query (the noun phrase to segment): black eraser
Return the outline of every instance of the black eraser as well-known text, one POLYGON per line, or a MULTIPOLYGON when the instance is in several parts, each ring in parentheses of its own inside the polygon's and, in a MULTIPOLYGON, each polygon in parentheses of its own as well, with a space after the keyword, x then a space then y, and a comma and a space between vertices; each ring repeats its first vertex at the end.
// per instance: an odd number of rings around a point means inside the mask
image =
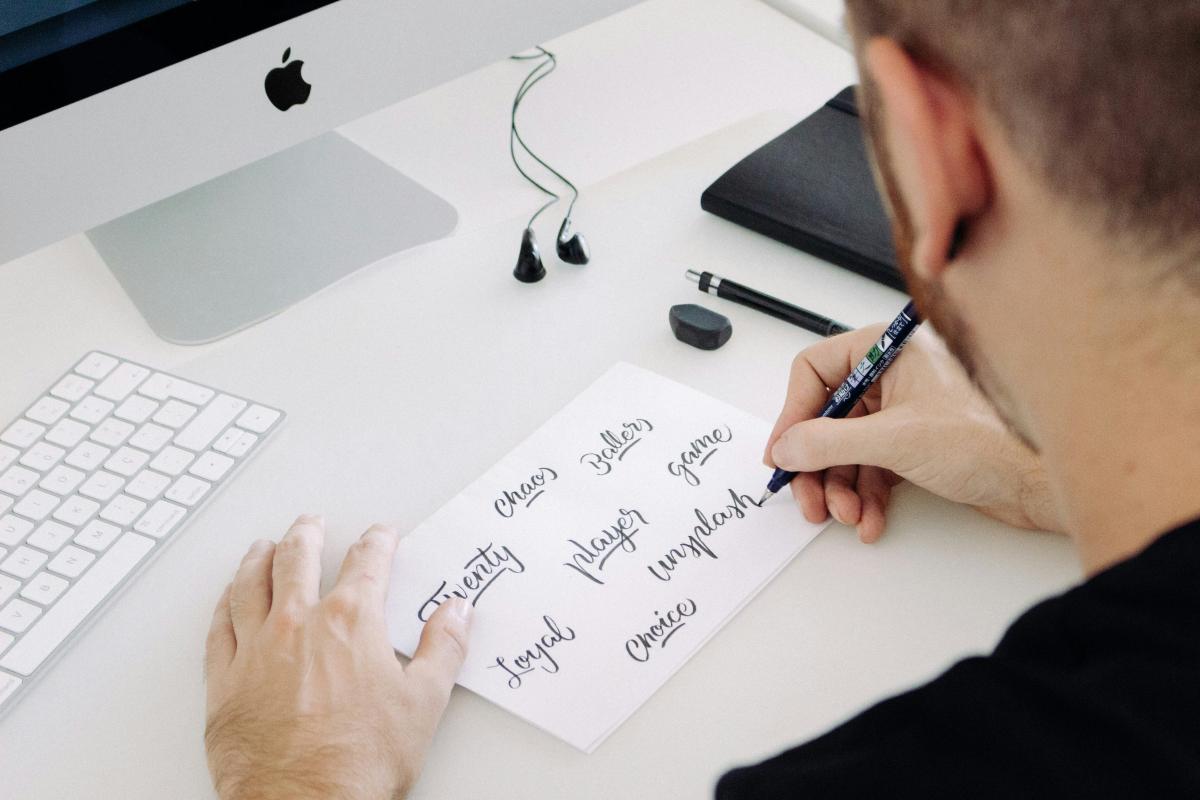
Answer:
POLYGON ((732 323, 727 317, 695 304, 682 304, 671 307, 669 317, 671 328, 678 340, 703 350, 715 350, 724 345, 732 336, 732 323))

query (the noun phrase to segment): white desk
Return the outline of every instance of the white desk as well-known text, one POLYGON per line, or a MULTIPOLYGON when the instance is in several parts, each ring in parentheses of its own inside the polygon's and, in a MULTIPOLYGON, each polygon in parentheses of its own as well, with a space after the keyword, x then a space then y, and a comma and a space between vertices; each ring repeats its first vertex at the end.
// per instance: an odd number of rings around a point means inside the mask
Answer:
MULTIPOLYGON (((350 126, 346 133, 448 197, 463 213, 456 237, 376 264, 285 314, 227 341, 194 350, 155 341, 81 236, 1 267, 0 418, 8 419, 84 350, 99 346, 277 403, 291 411, 290 425, 0 725, 0 794, 7 798, 211 798, 203 754, 202 645, 213 602, 252 539, 280 534, 297 511, 323 511, 331 519, 325 571, 332 572, 349 542, 375 518, 412 528, 619 358, 654 369, 771 419, 782 398, 789 358, 814 337, 746 309, 703 299, 681 276, 686 267, 714 268, 857 325, 893 315, 901 295, 708 216, 698 209, 699 192, 724 169, 854 79, 850 56, 754 0, 655 0, 559 42, 563 70, 528 101, 527 134, 588 187, 577 216, 597 255, 586 269, 552 264, 542 284, 523 286, 509 277, 524 219, 537 200, 510 171, 504 149, 505 109, 522 70, 502 63, 350 126), (736 335, 720 352, 702 353, 674 341, 666 324, 669 305, 699 300, 733 318, 736 335)), ((1014 531, 906 486, 896 493, 888 536, 867 548, 840 526, 831 527, 593 756, 582 755, 475 696, 457 689, 414 798, 706 797, 720 771, 812 736, 877 699, 930 677, 959 656, 991 647, 1010 619, 1031 602, 1076 580, 1077 566, 1063 538, 1014 531)))

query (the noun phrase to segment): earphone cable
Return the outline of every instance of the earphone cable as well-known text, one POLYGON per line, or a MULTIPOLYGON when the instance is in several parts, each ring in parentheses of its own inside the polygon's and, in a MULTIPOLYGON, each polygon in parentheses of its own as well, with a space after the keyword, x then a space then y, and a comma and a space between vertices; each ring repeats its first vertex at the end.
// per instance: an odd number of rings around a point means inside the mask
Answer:
POLYGON ((557 69, 557 57, 550 51, 539 45, 537 54, 511 56, 512 61, 539 60, 539 64, 528 74, 518 90, 513 103, 510 116, 510 157, 519 173, 531 184, 550 197, 549 201, 536 211, 529 223, 530 227, 545 210, 561 199, 561 195, 547 188, 531 176, 521 165, 516 152, 517 143, 527 155, 567 186, 572 194, 565 219, 570 220, 580 194, 575 184, 537 155, 523 139, 517 125, 517 116, 521 103, 530 90, 539 82, 547 77, 557 69))

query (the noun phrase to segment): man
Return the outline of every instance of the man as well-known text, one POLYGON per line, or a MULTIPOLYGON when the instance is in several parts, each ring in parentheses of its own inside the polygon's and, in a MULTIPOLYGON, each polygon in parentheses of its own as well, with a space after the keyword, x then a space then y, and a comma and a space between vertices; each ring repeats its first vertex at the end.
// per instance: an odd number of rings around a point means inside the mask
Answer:
MULTIPOLYGON (((911 292, 956 359, 927 330, 917 336, 853 419, 811 419, 880 330, 868 329, 823 342, 796 358, 784 409, 768 446, 767 463, 805 472, 791 487, 805 517, 816 522, 831 513, 869 542, 882 535, 890 487, 901 478, 1016 525, 1066 531, 1076 545, 1088 577, 1080 587, 1036 607, 1015 622, 992 656, 965 660, 926 686, 883 703, 813 742, 722 778, 717 796, 1200 797, 1200 327, 1200 0, 1102 0, 847 0, 860 66, 869 137, 911 292)), ((375 528, 351 551, 333 594, 317 600, 321 522, 303 517, 277 547, 256 544, 218 607, 210 640, 208 753, 222 798, 387 797, 403 793, 414 779, 466 648, 468 609, 446 606, 431 619, 416 658, 403 670, 394 660, 382 626, 382 604, 395 533, 375 528)))

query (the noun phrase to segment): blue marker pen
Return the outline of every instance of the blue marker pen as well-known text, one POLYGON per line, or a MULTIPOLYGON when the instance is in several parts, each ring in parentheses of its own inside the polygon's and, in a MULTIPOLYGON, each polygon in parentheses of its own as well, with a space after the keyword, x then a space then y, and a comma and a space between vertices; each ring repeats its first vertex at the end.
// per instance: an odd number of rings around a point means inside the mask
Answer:
MULTIPOLYGON (((919 325, 921 321, 911 301, 887 328, 876 343, 833 394, 818 417, 843 418, 847 416, 867 391, 893 362, 919 325)), ((776 469, 759 504, 764 503, 793 480, 798 473, 776 469)))

